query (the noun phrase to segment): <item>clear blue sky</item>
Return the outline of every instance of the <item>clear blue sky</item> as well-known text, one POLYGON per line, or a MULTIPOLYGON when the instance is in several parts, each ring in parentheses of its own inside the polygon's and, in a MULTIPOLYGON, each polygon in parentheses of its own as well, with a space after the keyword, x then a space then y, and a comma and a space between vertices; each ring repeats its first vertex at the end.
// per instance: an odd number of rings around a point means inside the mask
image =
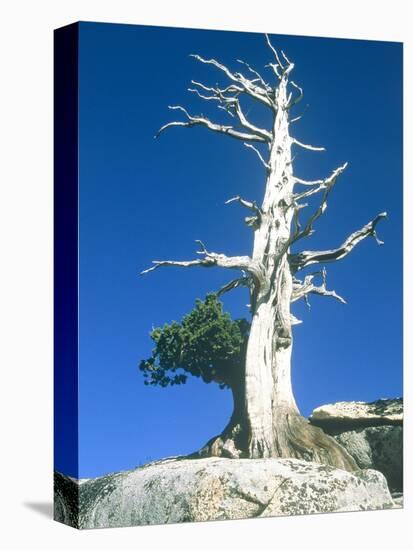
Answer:
MULTIPOLYGON (((231 393, 193 379, 183 386, 164 389, 144 386, 137 364, 151 353, 150 327, 179 319, 193 307, 195 299, 221 287, 232 276, 223 270, 165 268, 142 278, 137 274, 155 259, 194 259, 195 239, 202 239, 211 250, 234 254, 249 254, 252 246, 252 231, 243 224, 244 211, 236 205, 224 206, 225 200, 237 194, 260 201, 264 190, 264 172, 255 155, 238 141, 200 129, 170 129, 156 141, 153 137, 158 128, 178 114, 168 111, 167 105, 182 104, 195 114, 203 113, 223 122, 225 114, 186 91, 192 79, 211 84, 226 82, 218 71, 187 56, 190 52, 216 58, 236 70, 236 59, 245 59, 260 71, 272 58, 261 34, 85 23, 80 25, 79 127, 80 133, 80 356, 80 477, 90 477, 135 467, 152 459, 194 451, 223 429, 231 413, 231 393)), ((273 45, 284 50, 295 63, 294 80, 303 86, 305 97, 296 114, 308 103, 304 118, 291 129, 299 140, 327 147, 325 154, 299 150, 294 169, 298 176, 309 179, 322 177, 347 160, 350 165, 332 193, 327 211, 316 227, 317 233, 303 243, 306 249, 333 247, 384 209, 390 217, 377 228, 386 245, 378 247, 373 239, 366 240, 345 259, 328 267, 328 284, 349 301, 346 306, 327 298, 313 298, 311 312, 301 304, 292 309, 305 322, 294 329, 293 384, 296 399, 304 416, 320 404, 344 400, 367 400, 402 395, 402 48, 400 44, 368 41, 272 36, 273 45)), ((233 317, 248 316, 246 291, 237 289, 223 300, 233 317)), ((253 106, 248 115, 257 123, 266 124, 265 111, 253 106)))

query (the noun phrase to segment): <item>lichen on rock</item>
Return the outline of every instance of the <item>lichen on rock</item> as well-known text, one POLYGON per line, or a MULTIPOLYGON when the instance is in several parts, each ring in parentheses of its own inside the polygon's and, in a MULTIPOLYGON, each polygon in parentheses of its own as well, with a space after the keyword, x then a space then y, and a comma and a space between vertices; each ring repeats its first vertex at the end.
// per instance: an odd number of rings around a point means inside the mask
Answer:
MULTIPOLYGON (((202 459, 177 459, 162 461, 133 470, 109 475, 77 485, 79 496, 79 528, 114 527, 247 518, 316 513, 394 508, 394 504, 384 476, 376 471, 367 470, 354 474, 327 466, 296 459, 241 459, 206 458, 202 459)), ((67 510, 65 515, 55 519, 64 522, 67 516, 67 510)), ((71 504, 66 502, 66 510, 71 504)))
POLYGON ((347 451, 353 458, 360 468, 376 469, 384 474, 392 491, 402 492, 403 484, 403 398, 381 399, 369 403, 359 402, 341 402, 322 406, 315 409, 309 419, 313 423, 335 438, 347 451))
POLYGON ((360 427, 364 427, 384 425, 402 425, 403 421, 403 398, 388 399, 386 398, 367 403, 359 401, 339 402, 332 404, 323 405, 314 409, 309 419, 312 424, 322 427, 324 431, 330 433, 346 431, 360 427))

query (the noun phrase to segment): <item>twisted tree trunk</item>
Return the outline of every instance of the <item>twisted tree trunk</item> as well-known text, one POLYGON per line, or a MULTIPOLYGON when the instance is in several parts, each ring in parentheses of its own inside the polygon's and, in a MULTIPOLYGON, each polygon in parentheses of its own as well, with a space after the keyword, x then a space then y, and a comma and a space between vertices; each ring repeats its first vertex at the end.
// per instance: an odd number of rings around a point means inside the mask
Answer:
POLYGON ((208 441, 200 451, 196 452, 193 456, 215 456, 229 458, 240 458, 248 456, 248 423, 246 414, 245 399, 245 376, 240 375, 236 380, 231 381, 230 385, 233 401, 233 411, 230 419, 227 425, 221 433, 208 441))
POLYGON ((252 257, 263 266, 263 281, 254 287, 251 300, 252 312, 252 322, 246 357, 246 408, 249 425, 249 455, 255 457, 282 456, 282 445, 278 433, 280 426, 274 426, 275 416, 282 417, 289 413, 298 413, 292 393, 290 378, 290 370, 292 337, 290 307, 292 288, 292 277, 286 254, 288 247, 293 210, 290 206, 294 182, 292 174, 291 153, 291 141, 288 129, 288 116, 286 87, 288 75, 284 75, 279 85, 276 99, 277 109, 267 171, 266 191, 261 209, 259 225, 255 232, 253 253, 252 257), (286 412, 280 416, 281 409, 286 412))

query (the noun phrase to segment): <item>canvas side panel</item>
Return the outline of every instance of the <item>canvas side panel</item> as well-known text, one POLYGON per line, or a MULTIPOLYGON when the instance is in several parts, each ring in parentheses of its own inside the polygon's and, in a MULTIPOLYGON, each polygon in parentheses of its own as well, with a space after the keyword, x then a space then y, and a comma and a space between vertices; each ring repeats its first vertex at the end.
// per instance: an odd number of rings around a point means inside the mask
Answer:
POLYGON ((73 24, 54 31, 54 471, 54 516, 55 520, 78 528, 78 513, 79 505, 77 480, 78 476, 78 34, 78 24, 73 24))

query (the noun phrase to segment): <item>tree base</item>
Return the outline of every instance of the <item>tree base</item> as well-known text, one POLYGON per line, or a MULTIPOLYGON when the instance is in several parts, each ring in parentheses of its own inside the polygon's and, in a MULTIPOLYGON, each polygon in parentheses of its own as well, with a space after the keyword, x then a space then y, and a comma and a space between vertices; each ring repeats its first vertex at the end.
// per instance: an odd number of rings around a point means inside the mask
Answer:
POLYGON ((225 429, 223 433, 211 439, 197 452, 192 456, 201 457, 207 457, 238 458, 249 458, 248 453, 248 442, 245 428, 239 423, 230 425, 225 429))
POLYGON ((282 423, 279 422, 274 430, 274 440, 271 444, 265 440, 252 439, 247 437, 247 430, 243 425, 239 424, 228 426, 223 433, 209 440, 203 448, 190 456, 196 458, 202 457, 243 458, 295 458, 322 464, 352 472, 360 469, 346 450, 332 437, 323 432, 321 428, 312 425, 303 417, 297 414, 286 414, 282 423))
POLYGON ((357 464, 344 447, 343 447, 332 437, 328 435, 321 429, 310 424, 308 420, 298 414, 287 415, 281 426, 277 426, 275 442, 276 452, 276 456, 284 458, 296 458, 327 465, 351 472, 360 470, 357 464))

